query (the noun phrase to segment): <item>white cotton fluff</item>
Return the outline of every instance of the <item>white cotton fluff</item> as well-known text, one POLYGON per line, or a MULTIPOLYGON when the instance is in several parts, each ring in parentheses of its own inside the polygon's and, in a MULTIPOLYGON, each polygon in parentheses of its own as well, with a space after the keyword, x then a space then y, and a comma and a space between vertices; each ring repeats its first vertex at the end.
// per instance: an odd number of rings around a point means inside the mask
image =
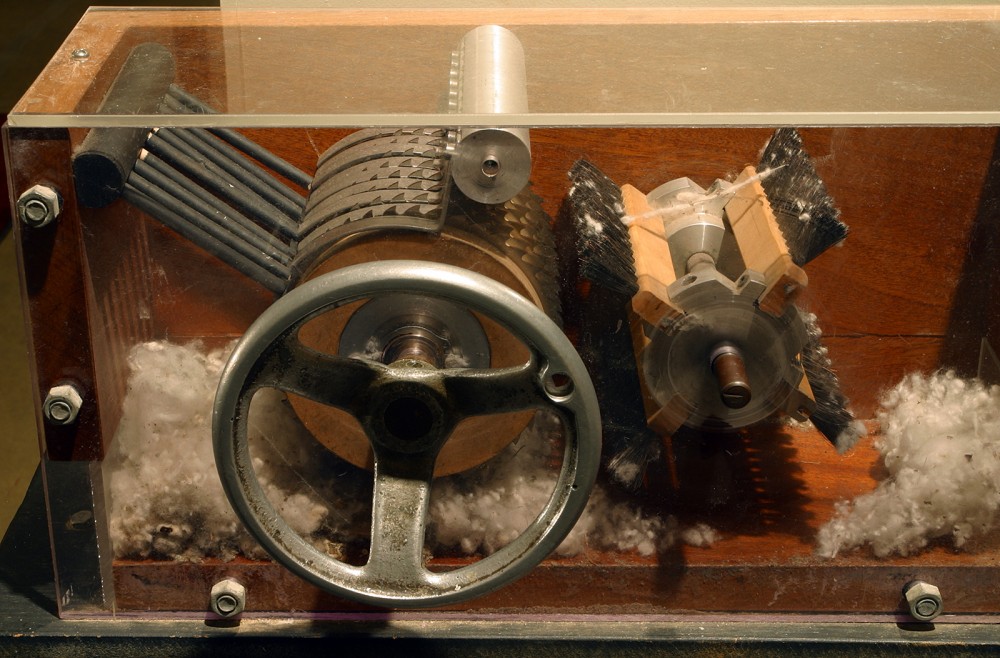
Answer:
MULTIPOLYGON (((136 345, 129 354, 130 375, 121 420, 107 464, 111 500, 110 529, 115 553, 117 557, 192 560, 207 557, 232 558, 238 553, 259 558, 265 555, 241 525, 226 499, 215 467, 211 431, 211 414, 219 375, 232 346, 205 352, 199 345, 183 346, 162 341, 136 345)), ((329 513, 326 496, 309 497, 299 492, 299 474, 315 467, 299 424, 279 393, 265 389, 254 398, 251 409, 249 433, 255 469, 265 493, 292 528, 307 538, 318 531, 329 513)))
MULTIPOLYGON (((130 374, 122 417, 106 467, 111 497, 111 532, 115 554, 118 558, 196 560, 207 558, 266 557, 263 551, 243 528, 226 499, 215 468, 211 432, 211 412, 219 377, 232 346, 207 352, 200 344, 178 345, 159 340, 134 346, 129 357, 130 374)), ((367 539, 357 533, 367 526, 371 507, 371 477, 336 460, 307 433, 279 391, 263 390, 255 396, 250 412, 249 435, 255 472, 270 502, 291 527, 316 545, 334 551, 345 543, 367 539)), ((542 415, 498 456, 479 468, 433 481, 428 521, 431 548, 470 555, 492 553, 519 536, 537 516, 553 492, 557 470, 552 464, 552 446, 558 443, 558 422, 542 415)), ((681 540, 696 546, 709 546, 718 534, 703 524, 682 531, 675 517, 648 513, 620 492, 597 485, 579 522, 556 552, 567 557, 587 548, 655 554, 681 540)))
POLYGON ((692 546, 705 548, 710 547, 720 540, 721 536, 715 529, 704 523, 700 523, 681 530, 680 537, 684 543, 692 546))
POLYGON ((970 540, 994 529, 1000 502, 1000 386, 986 387, 981 382, 963 380, 951 372, 941 372, 928 376, 912 373, 883 397, 877 417, 882 431, 874 446, 883 456, 889 476, 872 492, 838 504, 834 518, 819 530, 817 552, 827 558, 868 543, 879 558, 893 554, 908 555, 924 548, 930 540, 951 535, 955 548, 961 548, 970 540))
MULTIPOLYGON (((537 516, 553 492, 557 473, 550 463, 554 432, 558 432, 553 419, 541 416, 483 472, 457 475, 435 481, 429 513, 434 539, 439 546, 459 550, 466 554, 490 554, 520 535, 537 516)), ((556 551, 556 555, 569 556, 579 554, 587 547, 598 550, 635 551, 643 555, 651 555, 672 546, 679 536, 677 519, 647 513, 633 502, 621 500, 598 482, 581 517, 556 551)))

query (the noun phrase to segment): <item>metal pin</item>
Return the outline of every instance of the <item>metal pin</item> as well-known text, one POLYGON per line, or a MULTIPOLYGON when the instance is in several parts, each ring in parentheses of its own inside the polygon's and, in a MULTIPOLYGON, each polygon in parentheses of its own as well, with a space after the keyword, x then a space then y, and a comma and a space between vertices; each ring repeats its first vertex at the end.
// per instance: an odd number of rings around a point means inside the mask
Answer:
POLYGON ((730 343, 722 343, 714 349, 710 357, 710 363, 719 385, 721 399, 726 406, 732 409, 740 409, 746 406, 753 398, 746 371, 744 359, 736 346, 730 343))

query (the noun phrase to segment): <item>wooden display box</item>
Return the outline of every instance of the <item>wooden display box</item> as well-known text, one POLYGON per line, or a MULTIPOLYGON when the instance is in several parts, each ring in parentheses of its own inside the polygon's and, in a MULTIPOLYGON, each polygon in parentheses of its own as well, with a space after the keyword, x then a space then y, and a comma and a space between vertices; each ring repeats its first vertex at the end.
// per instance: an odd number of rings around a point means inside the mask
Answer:
MULTIPOLYGON (((648 510, 716 528, 722 539, 705 548, 680 545, 650 556, 598 551, 547 560, 515 585, 448 609, 476 615, 741 613, 839 615, 854 619, 902 614, 901 586, 918 578, 940 587, 949 619, 993 618, 1000 610, 1000 544, 995 533, 964 551, 943 540, 908 558, 875 558, 866 547, 829 560, 815 555, 816 531, 833 516, 835 504, 872 490, 885 474, 873 444, 879 396, 908 373, 953 369, 964 376, 977 375, 982 342, 1000 343, 1000 181, 998 59, 989 36, 998 24, 988 8, 804 10, 656 10, 608 12, 347 12, 291 13, 191 11, 90 12, 10 117, 4 136, 13 198, 39 182, 59 189, 65 206, 57 221, 37 230, 15 221, 28 318, 62 614, 204 612, 211 583, 232 575, 249 587, 248 612, 366 612, 369 608, 325 594, 274 563, 248 560, 190 562, 110 561, 106 548, 100 467, 119 423, 132 345, 154 339, 222 345, 240 336, 275 296, 121 200, 99 210, 77 205, 70 163, 74 151, 94 126, 213 125, 207 115, 150 119, 98 113, 102 98, 132 47, 151 40, 169 47, 177 60, 177 82, 224 111, 216 123, 236 129, 310 174, 324 148, 362 125, 447 125, 448 115, 437 109, 442 87, 428 87, 448 67, 435 59, 469 26, 498 22, 523 35, 529 66, 531 115, 503 120, 531 127, 532 181, 546 211, 555 218, 569 187, 567 173, 576 159, 587 158, 614 179, 646 191, 682 175, 706 185, 752 164, 776 125, 795 125, 851 232, 845 243, 810 263, 804 305, 816 312, 843 388, 871 434, 843 457, 813 430, 768 422, 722 437, 677 436, 638 492, 611 490, 648 510), (421 34, 406 74, 415 82, 400 93, 399 71, 339 95, 332 90, 354 82, 348 67, 383 68, 351 56, 362 42, 421 34), (86 393, 76 424, 58 427, 42 419, 41 404, 51 386, 69 379, 86 393), (602 65, 566 80, 560 66, 531 68, 547 54, 572 60, 588 34, 605 57, 584 58, 602 65), (79 507, 97 516, 80 553, 61 514, 79 507), (878 70, 850 70, 874 40, 887 59, 878 70), (663 37, 694 39, 694 47, 655 56, 649 49, 663 37), (844 60, 809 74, 806 53, 824 62, 823 46, 842 43, 830 57, 844 60), (636 34, 632 59, 614 49, 618 32, 636 34), (925 62, 887 53, 896 48, 928 54, 925 62), (560 84, 578 94, 559 107, 560 84), (63 473, 89 481, 61 485, 63 473), (71 56, 80 47, 90 51, 84 60, 71 56), (626 60, 640 71, 621 73, 626 60)), ((457 125, 475 125, 484 118, 457 116, 457 125)))

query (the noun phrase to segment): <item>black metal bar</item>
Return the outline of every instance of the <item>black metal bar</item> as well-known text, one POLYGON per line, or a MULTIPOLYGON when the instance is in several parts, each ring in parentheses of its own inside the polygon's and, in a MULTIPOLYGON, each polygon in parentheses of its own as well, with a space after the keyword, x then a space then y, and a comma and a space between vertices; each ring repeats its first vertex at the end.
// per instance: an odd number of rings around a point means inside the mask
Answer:
POLYGON ((275 231, 284 238, 295 240, 298 238, 297 224, 282 214, 260 197, 237 181, 230 180, 214 163, 201 161, 197 153, 192 151, 187 145, 168 133, 162 137, 157 133, 152 133, 146 141, 147 150, 155 154, 191 178, 203 181, 206 187, 231 203, 239 210, 263 224, 269 230, 275 231))
POLYGON ((182 218, 137 189, 129 182, 124 188, 123 197, 130 203, 177 233, 274 293, 280 294, 284 291, 287 282, 279 277, 275 276, 244 257, 228 246, 182 218))
POLYGON ((195 128, 170 129, 162 128, 158 132, 176 136, 193 149, 222 169, 295 221, 299 220, 305 205, 305 197, 299 197, 301 205, 275 188, 275 184, 281 185, 263 169, 251 163, 240 154, 211 135, 207 130, 195 128), (252 171, 236 159, 243 158, 246 163, 256 167, 257 171, 252 171))
MULTIPOLYGON (((286 266, 290 264, 291 254, 286 245, 280 245, 269 236, 261 236, 258 232, 247 227, 243 222, 234 218, 238 213, 222 204, 220 208, 201 197, 204 191, 190 183, 182 176, 172 176, 164 171, 170 168, 161 161, 157 161, 157 166, 147 160, 156 158, 150 154, 146 159, 140 158, 134 169, 135 173, 172 196, 182 203, 257 250, 264 256, 286 266), (188 182, 184 184, 179 181, 188 182)), ((254 223, 245 218, 241 218, 252 226, 260 230, 254 223)))
MULTIPOLYGON (((293 203, 295 207, 285 208, 286 214, 296 219, 301 216, 306 204, 306 198, 279 180, 269 171, 230 146, 213 136, 210 132, 203 128, 176 129, 195 135, 204 143, 212 148, 232 162, 253 174, 264 184, 276 191, 293 203)), ((193 110, 168 93, 163 100, 163 106, 168 113, 188 113, 193 110)))
MULTIPOLYGON (((92 128, 73 155, 72 162, 77 201, 85 207, 98 208, 108 205, 120 196, 149 128, 92 128)), ((131 51, 100 106, 99 114, 143 114, 155 112, 175 76, 175 64, 171 52, 161 44, 145 43, 137 46, 131 51)))
POLYGON ((293 204, 288 211, 291 216, 297 219, 301 216, 307 202, 307 198, 279 180, 268 170, 230 146, 224 144, 218 139, 213 136, 209 130, 202 128, 189 129, 205 143, 216 149, 237 165, 245 169, 258 178, 263 183, 284 197, 293 204))
POLYGON ((234 130, 221 128, 212 128, 208 130, 232 146, 269 167, 294 183, 306 189, 311 185, 312 177, 290 163, 268 151, 259 145, 234 130))
POLYGON ((151 198, 154 202, 211 237, 269 273, 286 280, 288 276, 288 268, 258 250, 209 218, 196 211, 152 182, 142 176, 134 169, 128 183, 143 195, 151 198))
POLYGON ((144 150, 140 153, 140 158, 158 172, 186 190, 231 220, 237 222, 257 236, 267 244, 284 254, 292 257, 296 250, 292 245, 282 240, 251 219, 187 177, 151 152, 144 150))
MULTIPOLYGON (((211 128, 209 131, 252 158, 265 165, 301 187, 308 189, 312 180, 310 176, 290 163, 263 148, 234 130, 222 128, 211 128)), ((170 85, 169 93, 193 111, 197 113, 213 114, 218 112, 176 85, 170 85)))

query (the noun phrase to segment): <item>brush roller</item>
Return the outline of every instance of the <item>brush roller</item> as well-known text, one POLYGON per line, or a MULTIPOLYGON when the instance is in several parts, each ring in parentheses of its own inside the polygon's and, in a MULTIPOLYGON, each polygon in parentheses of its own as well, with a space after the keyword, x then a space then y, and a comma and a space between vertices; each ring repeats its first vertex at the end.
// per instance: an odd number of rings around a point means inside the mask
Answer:
POLYGON ((657 450, 655 443, 684 427, 707 433, 738 430, 778 414, 813 423, 841 452, 850 447, 865 430, 853 417, 823 345, 815 316, 802 310, 795 302, 809 282, 802 266, 846 237, 847 230, 794 129, 779 129, 768 142, 757 166, 747 166, 733 181, 717 180, 706 189, 687 177, 673 179, 646 193, 628 184, 620 186, 587 161, 577 161, 570 173, 572 186, 560 214, 573 224, 578 275, 593 285, 580 299, 590 310, 579 314, 583 350, 602 389, 629 390, 635 403, 630 406, 610 395, 604 396, 605 435, 611 448, 610 469, 632 485, 657 450), (617 326, 631 326, 632 338, 596 338, 617 326))
MULTIPOLYGON (((770 230, 764 197, 755 198, 750 205, 742 203, 741 186, 753 186, 753 173, 747 171, 736 185, 717 180, 707 191, 686 177, 669 182, 647 194, 644 203, 637 194, 628 194, 626 207, 647 216, 647 227, 661 230, 670 256, 670 271, 664 268, 667 297, 663 313, 638 339, 640 368, 650 401, 659 409, 653 414, 655 428, 670 434, 682 425, 701 429, 722 430, 747 426, 780 411, 803 422, 816 408, 799 356, 807 340, 807 329, 795 306, 787 301, 792 287, 778 289, 778 279, 796 279, 800 288, 805 278, 790 261, 781 269, 761 261, 763 246, 750 240, 770 230), (738 249, 722 249, 727 236, 727 224, 733 228, 729 236, 738 249), (784 295, 785 300, 771 300, 770 295, 784 295)), ((638 306, 648 319, 658 312, 638 306)))

